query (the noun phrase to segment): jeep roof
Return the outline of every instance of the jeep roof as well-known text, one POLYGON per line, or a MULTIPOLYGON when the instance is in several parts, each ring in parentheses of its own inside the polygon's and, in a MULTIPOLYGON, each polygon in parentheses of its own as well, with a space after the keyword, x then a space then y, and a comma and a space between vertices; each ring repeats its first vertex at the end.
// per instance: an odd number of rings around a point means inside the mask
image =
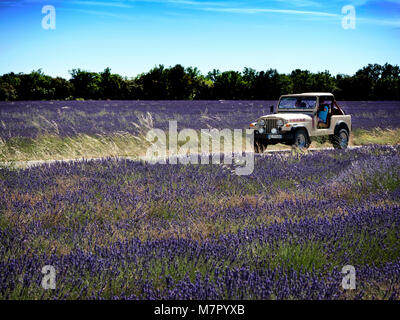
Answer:
POLYGON ((283 95, 280 97, 288 97, 292 96, 296 97, 303 96, 330 96, 334 97, 335 96, 331 93, 325 92, 309 92, 307 93, 289 94, 283 95))

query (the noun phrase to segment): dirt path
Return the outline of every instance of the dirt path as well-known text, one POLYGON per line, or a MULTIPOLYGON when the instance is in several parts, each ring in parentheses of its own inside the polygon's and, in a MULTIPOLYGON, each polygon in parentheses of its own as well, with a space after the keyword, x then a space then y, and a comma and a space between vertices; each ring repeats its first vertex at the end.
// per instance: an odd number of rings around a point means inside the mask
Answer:
MULTIPOLYGON (((59 162, 63 162, 68 163, 78 161, 76 162, 95 160, 99 160, 103 159, 112 158, 126 159, 136 161, 147 161, 151 158, 141 157, 103 157, 101 158, 78 158, 72 159, 50 160, 34 160, 22 161, 6 162, 0 163, 0 165, 9 166, 15 168, 26 168, 38 165, 50 164, 59 162)), ((276 153, 285 153, 293 151, 290 147, 286 149, 275 149, 267 150, 262 154, 265 156, 276 153)), ((323 151, 328 150, 334 150, 334 147, 327 147, 323 148, 309 148, 306 150, 313 152, 323 151)), ((350 146, 347 148, 351 150, 354 149, 358 149, 364 146, 350 146)), ((157 158, 158 161, 163 158, 157 158)))

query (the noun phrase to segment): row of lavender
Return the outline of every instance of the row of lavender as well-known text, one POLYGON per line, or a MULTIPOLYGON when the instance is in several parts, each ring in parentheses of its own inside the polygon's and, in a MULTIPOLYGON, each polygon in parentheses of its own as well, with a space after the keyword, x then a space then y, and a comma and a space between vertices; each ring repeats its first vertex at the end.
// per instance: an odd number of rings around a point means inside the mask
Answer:
MULTIPOLYGON (((262 115, 268 113, 270 104, 276 105, 276 101, 49 101, 31 101, 29 102, 0 102, 0 138, 7 139, 14 137, 35 137, 45 134, 54 134, 64 136, 71 136, 79 134, 109 134, 127 132, 137 135, 138 131, 134 123, 138 124, 140 117, 148 112, 152 115, 154 127, 164 129, 168 127, 168 120, 177 120, 180 127, 198 129, 211 127, 220 128, 246 128, 250 122, 262 115)), ((340 103, 347 112, 352 115, 353 127, 367 129, 378 128, 400 128, 400 102, 352 102, 346 101, 340 103)))
POLYGON ((180 299, 276 299, 313 299, 400 298, 400 147, 370 147, 354 150, 323 152, 300 156, 286 156, 282 154, 256 158, 255 172, 250 176, 236 176, 220 165, 150 165, 138 162, 111 159, 70 163, 60 163, 17 171, 0 168, 0 298, 44 298, 67 299, 77 298, 180 299), (344 264, 356 267, 356 289, 345 291, 341 285, 343 276, 340 272, 344 264), (41 268, 45 265, 53 265, 57 272, 55 290, 43 290, 41 268))

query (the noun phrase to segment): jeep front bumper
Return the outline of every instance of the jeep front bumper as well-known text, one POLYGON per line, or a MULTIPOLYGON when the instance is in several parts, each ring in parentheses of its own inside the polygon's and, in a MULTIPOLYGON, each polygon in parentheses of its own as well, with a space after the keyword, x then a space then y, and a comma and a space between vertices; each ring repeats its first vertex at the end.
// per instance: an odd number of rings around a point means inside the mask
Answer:
POLYGON ((291 144, 294 138, 294 136, 292 132, 283 132, 281 131, 275 134, 269 133, 259 133, 256 129, 254 132, 254 140, 256 143, 273 144, 282 143, 287 144, 291 144))

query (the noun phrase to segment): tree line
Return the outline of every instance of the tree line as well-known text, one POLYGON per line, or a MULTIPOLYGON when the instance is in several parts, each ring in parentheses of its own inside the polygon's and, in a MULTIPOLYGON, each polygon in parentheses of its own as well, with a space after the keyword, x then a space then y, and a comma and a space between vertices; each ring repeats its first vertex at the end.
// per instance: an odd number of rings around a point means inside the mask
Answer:
POLYGON ((29 74, 17 73, 8 73, 0 76, 0 100, 4 101, 25 100, 67 100, 78 99, 145 100, 181 100, 186 99, 211 100, 215 99, 270 100, 275 100, 282 94, 318 91, 334 93, 338 100, 400 100, 400 66, 387 64, 371 64, 359 70, 352 76, 341 74, 334 76, 327 71, 315 73, 305 70, 296 69, 289 74, 283 74, 274 69, 263 71, 257 71, 251 68, 244 68, 243 72, 233 71, 222 72, 216 69, 204 75, 195 67, 184 67, 178 64, 172 67, 156 66, 148 72, 140 74, 134 78, 128 78, 112 73, 110 68, 106 68, 103 72, 92 72, 79 69, 70 70, 71 79, 67 80, 60 77, 52 77, 44 74, 41 70, 33 71, 29 74))

